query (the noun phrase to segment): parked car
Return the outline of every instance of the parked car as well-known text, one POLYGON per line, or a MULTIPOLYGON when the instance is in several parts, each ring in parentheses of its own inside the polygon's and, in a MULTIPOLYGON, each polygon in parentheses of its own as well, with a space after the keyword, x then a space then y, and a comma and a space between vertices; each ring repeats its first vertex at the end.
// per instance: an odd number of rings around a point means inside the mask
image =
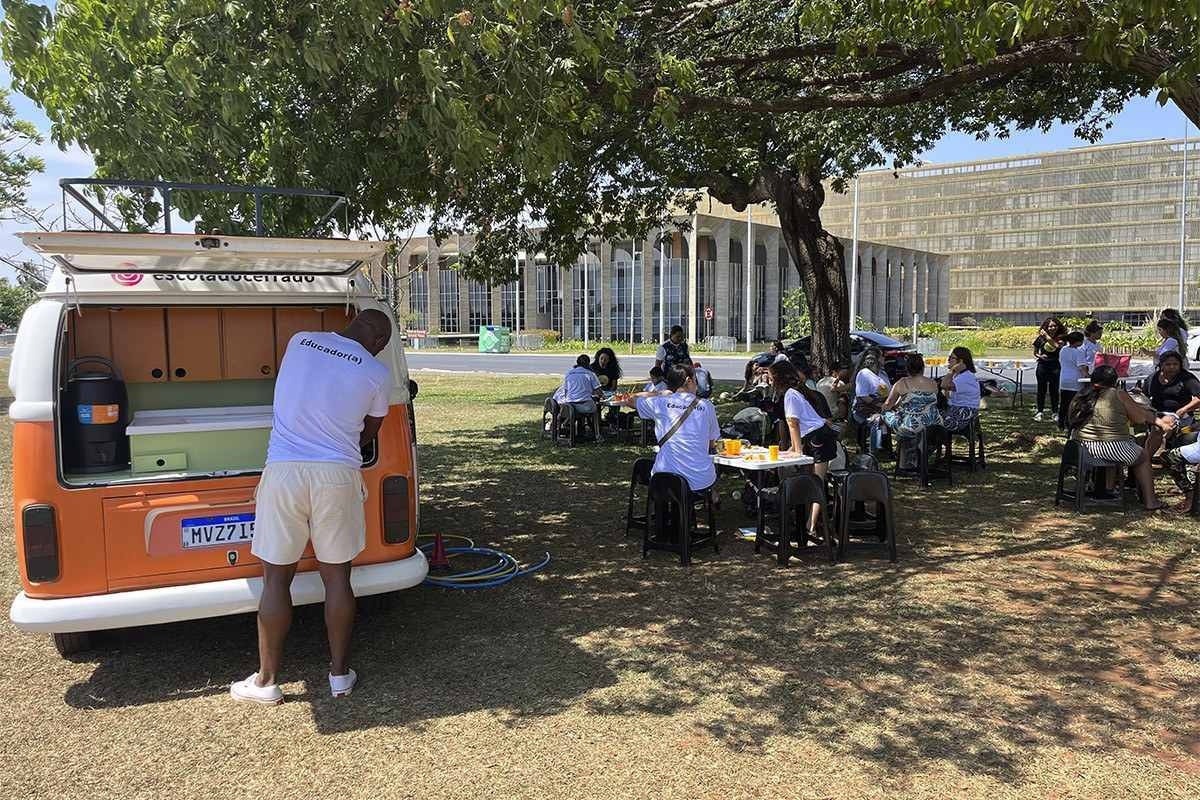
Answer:
MULTIPOLYGON (((913 346, 875 331, 852 331, 850 335, 851 355, 855 365, 864 350, 870 347, 877 347, 882 351, 884 359, 884 367, 890 379, 894 382, 905 375, 902 357, 913 350, 913 346)), ((805 336, 785 345, 784 352, 792 362, 800 366, 807 365, 811 360, 811 336, 805 336)), ((764 351, 750 360, 757 365, 768 366, 774 358, 764 351)))
POLYGON ((1194 362, 1200 361, 1200 329, 1189 335, 1185 349, 1187 358, 1194 362))

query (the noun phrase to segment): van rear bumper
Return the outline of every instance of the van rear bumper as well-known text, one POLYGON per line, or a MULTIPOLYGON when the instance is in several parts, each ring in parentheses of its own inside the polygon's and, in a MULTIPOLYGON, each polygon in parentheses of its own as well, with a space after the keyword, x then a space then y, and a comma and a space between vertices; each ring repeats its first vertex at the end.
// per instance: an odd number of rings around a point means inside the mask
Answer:
MULTIPOLYGON (((151 625, 257 611, 263 579, 255 577, 120 592, 102 595, 54 599, 31 599, 22 591, 13 599, 9 617, 17 628, 29 632, 68 633, 151 625)), ((351 580, 356 596, 366 596, 409 588, 423 582, 429 569, 423 551, 417 550, 411 556, 402 560, 352 567, 351 580)), ((317 571, 297 573, 291 588, 293 603, 300 606, 324 601, 324 589, 317 571)))

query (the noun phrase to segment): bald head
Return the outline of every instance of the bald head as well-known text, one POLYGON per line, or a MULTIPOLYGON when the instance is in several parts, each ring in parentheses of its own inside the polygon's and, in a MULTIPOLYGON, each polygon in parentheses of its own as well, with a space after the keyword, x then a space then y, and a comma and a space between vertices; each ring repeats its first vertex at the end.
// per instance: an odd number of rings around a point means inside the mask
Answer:
POLYGON ((358 314, 341 334, 358 342, 373 355, 376 355, 386 347, 391 337, 392 329, 391 321, 387 315, 376 309, 366 309, 358 314))

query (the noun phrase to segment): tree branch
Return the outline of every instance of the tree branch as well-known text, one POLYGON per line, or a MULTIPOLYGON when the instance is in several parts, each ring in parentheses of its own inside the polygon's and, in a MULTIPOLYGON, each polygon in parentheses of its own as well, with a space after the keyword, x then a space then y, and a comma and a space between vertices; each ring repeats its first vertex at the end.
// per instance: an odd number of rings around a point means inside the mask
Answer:
MULTIPOLYGON (((821 76, 799 79, 792 79, 785 76, 770 73, 750 76, 747 80, 766 82, 797 89, 831 86, 841 86, 867 83, 900 76, 922 66, 930 66, 936 64, 936 60, 916 57, 899 61, 875 69, 841 74, 836 76, 821 76)), ((741 69, 751 68, 748 66, 741 69)))
POLYGON ((1054 63, 1076 63, 1084 61, 1073 40, 1058 39, 1027 45, 983 63, 967 64, 917 84, 880 92, 816 93, 770 100, 761 100, 744 96, 713 96, 687 93, 678 96, 683 108, 690 111, 705 110, 722 110, 742 114, 765 114, 855 108, 884 108, 923 102, 949 94, 963 87, 996 77, 1010 75, 1030 67, 1054 63))
MULTIPOLYGON (((782 61, 789 61, 803 58, 838 55, 839 45, 836 40, 824 40, 803 45, 780 47, 754 53, 738 55, 729 55, 697 60, 697 69, 704 69, 751 65, 755 66, 782 61)), ((913 58, 932 59, 936 58, 936 52, 927 48, 915 48, 899 42, 883 42, 871 50, 864 47, 856 51, 859 55, 871 55, 890 58, 905 59, 913 58)))

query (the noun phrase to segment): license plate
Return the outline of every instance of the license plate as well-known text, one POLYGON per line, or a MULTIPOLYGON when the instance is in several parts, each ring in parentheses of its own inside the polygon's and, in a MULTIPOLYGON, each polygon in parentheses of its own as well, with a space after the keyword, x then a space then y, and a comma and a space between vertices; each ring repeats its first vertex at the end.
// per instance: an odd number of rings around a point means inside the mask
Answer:
POLYGON ((255 513, 247 513, 206 517, 186 518, 181 521, 181 532, 182 548, 189 549, 235 545, 251 542, 254 535, 255 513))

